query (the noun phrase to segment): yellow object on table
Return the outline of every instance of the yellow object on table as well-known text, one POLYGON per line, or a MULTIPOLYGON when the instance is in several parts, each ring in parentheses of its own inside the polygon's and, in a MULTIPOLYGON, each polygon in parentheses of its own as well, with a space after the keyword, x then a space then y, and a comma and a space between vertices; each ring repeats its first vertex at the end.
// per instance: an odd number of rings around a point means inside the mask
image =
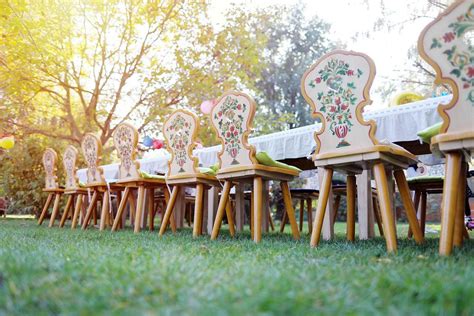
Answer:
POLYGON ((394 97, 390 103, 390 106, 394 106, 401 105, 413 102, 419 101, 424 99, 424 97, 418 93, 409 91, 410 92, 404 92, 400 93, 394 97))

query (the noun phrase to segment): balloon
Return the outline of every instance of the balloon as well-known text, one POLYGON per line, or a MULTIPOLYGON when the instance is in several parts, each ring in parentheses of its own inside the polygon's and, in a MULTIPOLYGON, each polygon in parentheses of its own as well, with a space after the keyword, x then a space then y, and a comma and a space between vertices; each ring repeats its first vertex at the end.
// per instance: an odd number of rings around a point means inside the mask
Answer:
POLYGON ((209 100, 203 101, 200 107, 202 113, 205 114, 210 114, 212 109, 217 103, 215 99, 211 100, 209 100))
POLYGON ((153 139, 151 137, 147 136, 145 136, 143 140, 143 145, 147 147, 151 147, 153 144, 153 139))
POLYGON ((1 139, 0 140, 0 147, 4 149, 10 149, 14 146, 15 142, 14 141, 14 137, 12 136, 7 136, 9 137, 5 137, 1 139))
POLYGON ((162 140, 156 139, 155 138, 152 142, 152 145, 153 149, 159 149, 163 148, 164 144, 162 140))

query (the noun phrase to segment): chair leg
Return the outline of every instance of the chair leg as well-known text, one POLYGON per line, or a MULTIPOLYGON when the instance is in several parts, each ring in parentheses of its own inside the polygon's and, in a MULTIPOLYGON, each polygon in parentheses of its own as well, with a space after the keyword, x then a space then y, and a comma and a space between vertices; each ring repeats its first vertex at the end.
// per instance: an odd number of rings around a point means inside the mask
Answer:
MULTIPOLYGON (((419 209, 420 204, 420 200, 422 193, 419 189, 415 190, 414 203, 415 210, 416 210, 419 217, 420 219, 421 217, 421 212, 419 209)), ((411 230, 411 227, 409 227, 408 232, 408 238, 411 238, 413 234, 411 230)), ((423 237, 424 235, 424 229, 422 229, 423 237)))
POLYGON ((154 188, 151 187, 146 189, 147 193, 148 205, 148 212, 149 226, 149 230, 152 231, 154 230, 154 219, 155 215, 154 200, 154 188))
POLYGON ((402 169, 398 169, 394 171, 394 175, 400 194, 403 204, 405 208, 407 217, 415 240, 418 243, 423 243, 424 239, 417 217, 415 208, 412 201, 408 184, 403 170, 402 169))
POLYGON ((356 192, 356 179, 355 175, 348 175, 347 178, 347 229, 346 233, 347 240, 351 241, 355 241, 355 206, 356 200, 355 202, 356 192))
POLYGON ((425 236, 426 215, 427 209, 427 193, 425 190, 421 195, 420 215, 420 226, 423 237, 425 236))
POLYGON ((307 216, 308 232, 310 236, 312 232, 312 200, 311 198, 307 198, 306 200, 307 210, 307 216))
POLYGON ((286 225, 287 219, 287 215, 286 210, 283 210, 283 213, 282 218, 280 224, 280 232, 282 233, 284 230, 286 225))
POLYGON ((102 206, 100 220, 100 225, 99 230, 102 231, 106 228, 107 224, 107 217, 109 210, 109 191, 107 190, 103 193, 102 206))
POLYGON ((73 219, 72 217, 71 229, 75 229, 76 227, 79 216, 83 201, 83 196, 82 194, 78 194, 76 198, 74 210, 73 219))
POLYGON ((115 217, 113 225, 111 230, 115 232, 118 228, 119 224, 121 221, 122 215, 125 208, 126 207, 130 192, 130 187, 125 187, 125 189, 124 191, 118 207, 117 213, 115 217))
POLYGON ((288 184, 289 183, 285 181, 281 181, 280 184, 282 191, 285 207, 288 219, 289 220, 292 231, 293 238, 296 240, 300 240, 300 234, 296 221, 295 213, 293 207, 291 195, 288 184))
POLYGON ((319 200, 317 206, 315 219, 314 220, 310 243, 311 247, 316 247, 319 243, 321 233, 327 204, 331 187, 331 183, 333 174, 333 169, 325 168, 325 170, 319 194, 319 200))
POLYGON ((379 202, 379 206, 381 211, 384 234, 386 242, 387 250, 390 253, 395 253, 397 250, 397 245, 395 225, 394 221, 394 217, 392 211, 387 177, 383 163, 378 162, 373 166, 374 176, 376 184, 379 202))
POLYGON ((302 233, 303 227, 304 211, 304 199, 300 199, 300 203, 299 216, 299 229, 302 233))
POLYGON ((70 210, 73 203, 74 198, 74 194, 69 194, 60 222, 59 226, 60 228, 64 227, 65 222, 68 216, 70 210))
POLYGON ((55 219, 59 211, 59 205, 61 194, 57 193, 56 193, 54 202, 52 214, 50 220, 48 228, 49 227, 53 227, 55 219))
POLYGON ((334 211, 332 221, 333 225, 335 224, 338 214, 338 212, 340 204, 341 196, 339 195, 337 195, 334 200, 333 209, 334 211))
MULTIPOLYGON (((167 205, 164 217, 160 228, 159 235, 162 236, 166 230, 170 220, 170 218, 173 218, 172 214, 173 212, 177 197, 180 190, 180 186, 179 185, 175 185, 172 191, 171 196, 167 202, 167 205)), ((166 194, 165 197, 166 199, 166 194)), ((176 225, 175 228, 176 230, 176 225)))
POLYGON ((234 220, 230 199, 227 199, 226 212, 227 221, 228 221, 230 235, 233 237, 235 236, 235 229, 234 220))
POLYGON ((268 208, 268 218, 270 226, 272 231, 275 231, 274 221, 273 220, 270 208, 268 208))
POLYGON ((253 189, 251 192, 250 209, 250 228, 251 238, 253 241, 254 231, 254 201, 255 197, 253 189))
POLYGON ((253 200, 254 206, 254 213, 253 220, 254 218, 253 228, 254 226, 253 233, 253 241, 258 244, 261 240, 262 221, 263 191, 263 182, 262 178, 257 176, 258 177, 254 177, 253 182, 254 202, 253 200))
POLYGON ((41 225, 44 220, 44 219, 46 215, 52 200, 54 194, 53 193, 49 193, 47 199, 45 203, 42 211, 38 221, 38 225, 41 225))
POLYGON ((145 190, 144 186, 139 186, 138 189, 137 206, 135 214, 136 214, 135 218, 134 229, 134 233, 139 233, 141 229, 143 217, 145 200, 145 190))
POLYGON ((98 198, 99 192, 96 190, 95 189, 89 205, 88 206, 85 217, 83 218, 82 225, 82 230, 88 229, 87 228, 88 226, 91 218, 92 212, 95 212, 96 205, 98 198))
POLYGON ((453 243, 454 247, 461 247, 463 243, 463 233, 465 225, 464 224, 464 214, 466 191, 466 180, 465 176, 467 172, 467 167, 466 163, 462 162, 461 167, 458 189, 457 198, 457 205, 456 212, 455 216, 454 233, 453 243))
POLYGON ((218 237, 224 214, 227 204, 227 200, 229 199, 229 195, 232 184, 231 181, 225 181, 223 190, 222 190, 217 212, 212 231, 211 236, 211 240, 215 240, 218 237))
POLYGON ((203 208, 204 194, 204 186, 201 182, 196 185, 196 197, 194 211, 193 235, 193 237, 201 236, 202 230, 203 208))
POLYGON ((441 207, 441 228, 440 237, 439 254, 443 256, 447 256, 451 254, 453 246, 453 241, 454 227, 457 207, 457 194, 461 167, 462 157, 460 152, 450 152, 446 154, 445 175, 445 179, 443 187, 443 195, 441 207))
POLYGON ((374 216, 376 220, 380 236, 384 237, 380 212, 378 207, 377 198, 374 197, 372 203, 373 201, 373 208, 374 216))

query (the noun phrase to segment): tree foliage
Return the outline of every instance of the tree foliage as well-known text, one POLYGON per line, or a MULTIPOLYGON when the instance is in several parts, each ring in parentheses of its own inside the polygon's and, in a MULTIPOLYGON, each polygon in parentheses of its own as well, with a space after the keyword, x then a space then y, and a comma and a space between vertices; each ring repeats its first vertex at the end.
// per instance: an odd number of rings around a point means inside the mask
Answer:
POLYGON ((175 107, 196 107, 205 99, 215 96, 217 91, 251 83, 259 73, 258 53, 261 39, 245 25, 245 20, 232 20, 222 31, 216 31, 207 16, 207 5, 205 1, 177 0, 157 1, 123 0, 108 1, 92 0, 70 1, 66 0, 40 1, 2 0, 0 31, 4 40, 1 45, 3 54, 0 63, 0 88, 8 110, 3 116, 11 126, 30 134, 40 134, 53 138, 78 144, 86 132, 98 133, 103 144, 107 143, 118 124, 124 121, 131 121, 142 131, 160 128, 165 116, 175 107))
MULTIPOLYGON (((318 16, 306 17, 305 8, 301 3, 296 5, 272 8, 274 19, 265 21, 260 27, 265 30, 268 39, 263 55, 267 64, 262 73, 262 78, 257 83, 257 88, 259 92, 258 102, 264 106, 260 107, 256 125, 266 127, 268 123, 273 121, 273 131, 307 125, 315 122, 311 116, 311 111, 301 94, 300 84, 302 76, 309 66, 318 60, 321 56, 337 46, 342 48, 342 44, 334 43, 330 38, 330 25, 321 20, 318 16)), ((268 132, 264 127, 260 132, 268 132)))

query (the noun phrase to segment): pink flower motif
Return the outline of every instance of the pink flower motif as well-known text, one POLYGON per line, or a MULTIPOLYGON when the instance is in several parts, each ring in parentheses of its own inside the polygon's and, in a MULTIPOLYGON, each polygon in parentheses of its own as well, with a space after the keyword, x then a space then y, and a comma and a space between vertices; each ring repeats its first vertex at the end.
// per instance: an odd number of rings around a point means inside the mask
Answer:
POLYGON ((335 101, 336 105, 340 105, 341 103, 340 97, 336 97, 335 101))
POLYGON ((334 113, 336 111, 336 107, 335 106, 330 106, 329 111, 329 112, 334 113))
POLYGON ((315 80, 315 82, 319 84, 321 82, 321 78, 319 77, 318 76, 315 80))
POLYGON ((470 86, 470 84, 466 83, 464 83, 463 87, 464 89, 468 89, 470 86))
POLYGON ((235 128, 232 124, 230 127, 230 131, 233 132, 235 128))
POLYGON ((221 117, 222 115, 222 111, 220 111, 219 113, 218 111, 218 116, 221 117))
POLYGON ((448 32, 443 35, 443 39, 445 43, 448 43, 455 39, 455 33, 453 32, 448 32))
POLYGON ((234 132, 234 136, 237 136, 238 135, 238 131, 236 129, 234 132))
POLYGON ((352 70, 347 70, 346 74, 349 76, 353 76, 354 75, 354 71, 352 70))
POLYGON ((348 109, 349 106, 346 104, 342 104, 341 108, 344 112, 347 108, 348 109))
POLYGON ((467 74, 468 77, 471 78, 474 76, 474 67, 470 67, 472 66, 468 67, 467 74))
POLYGON ((227 132, 226 135, 227 138, 231 137, 230 136, 230 132, 227 132))
POLYGON ((242 105, 240 104, 238 104, 237 107, 238 110, 241 110, 242 109, 242 105))

